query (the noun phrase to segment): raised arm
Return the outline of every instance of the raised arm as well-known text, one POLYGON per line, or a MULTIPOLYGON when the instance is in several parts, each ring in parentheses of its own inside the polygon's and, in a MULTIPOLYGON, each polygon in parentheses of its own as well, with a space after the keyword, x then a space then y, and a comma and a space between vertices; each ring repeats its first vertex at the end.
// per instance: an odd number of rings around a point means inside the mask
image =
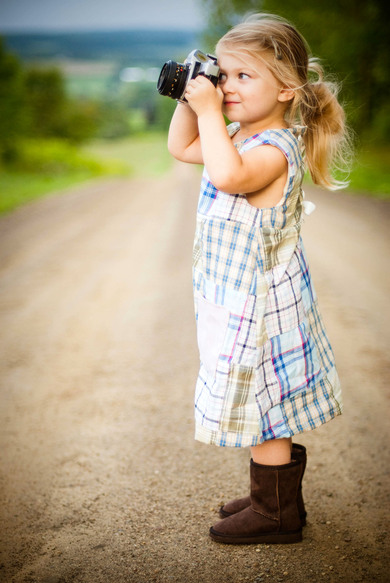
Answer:
POLYGON ((287 176, 287 161, 280 150, 272 146, 260 146, 240 155, 228 134, 221 109, 223 95, 220 88, 215 89, 211 83, 203 77, 199 76, 189 83, 186 95, 192 109, 197 115, 202 157, 211 181, 216 188, 228 193, 239 193, 246 194, 260 191, 279 179, 287 176))
POLYGON ((168 151, 177 159, 184 162, 198 164, 203 164, 203 160, 199 134, 197 116, 187 103, 178 103, 170 124, 168 139, 168 151))

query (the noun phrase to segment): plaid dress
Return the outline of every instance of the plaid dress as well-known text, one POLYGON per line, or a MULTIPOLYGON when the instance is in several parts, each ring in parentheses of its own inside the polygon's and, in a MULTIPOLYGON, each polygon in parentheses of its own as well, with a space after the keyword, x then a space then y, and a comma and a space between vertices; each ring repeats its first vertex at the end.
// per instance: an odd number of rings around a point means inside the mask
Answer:
MULTIPOLYGON (((302 138, 305 128, 297 127, 289 129, 267 130, 236 145, 240 154, 263 144, 273 145, 283 152, 288 162, 288 177, 281 201, 275 207, 260 209, 252 206, 244 195, 223 193, 213 186, 205 169, 202 179, 193 256, 193 278, 198 341, 201 364, 195 392, 195 440, 222 446, 241 447, 255 445, 271 439, 291 436, 317 427, 341 413, 341 392, 333 355, 319 310, 316 296, 300 235, 302 216, 305 204, 301 186, 304 173, 303 157, 304 147, 302 138)), ((228 127, 231 136, 240 128, 237 123, 228 127)))

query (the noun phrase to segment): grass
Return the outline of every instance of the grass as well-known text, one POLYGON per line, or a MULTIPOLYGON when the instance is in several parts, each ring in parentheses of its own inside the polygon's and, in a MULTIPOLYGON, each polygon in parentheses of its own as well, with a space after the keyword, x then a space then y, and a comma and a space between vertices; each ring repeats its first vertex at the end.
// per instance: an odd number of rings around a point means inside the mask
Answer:
POLYGON ((157 177, 169 169, 172 163, 172 159, 166 148, 166 134, 162 132, 150 132, 122 140, 112 141, 97 141, 82 148, 78 148, 57 140, 35 140, 25 141, 21 146, 20 158, 14 168, 0 171, 0 213, 8 212, 25 203, 47 194, 60 191, 68 187, 99 176, 118 175, 157 177))
POLYGON ((385 145, 382 147, 363 147, 357 154, 355 162, 351 173, 349 190, 382 199, 390 199, 390 177, 389 173, 390 161, 390 146, 385 145))
MULTIPOLYGON (((384 200, 390 200, 390 177, 388 169, 390 165, 390 146, 384 145, 379 147, 364 147, 355 152, 355 158, 353 162, 349 176, 346 177, 345 173, 339 172, 335 172, 335 177, 343 181, 347 178, 349 181, 347 191, 352 194, 367 196, 384 200)), ((305 176, 305 182, 312 185, 311 175, 307 172, 305 176)))
POLYGON ((130 138, 108 142, 101 141, 90 144, 85 150, 91 154, 107 160, 116 160, 131 166, 133 176, 137 176, 157 177, 168 170, 171 166, 173 160, 167 149, 167 135, 163 132, 148 132, 130 138))
POLYGON ((17 160, 11 165, 0 172, 0 213, 8 212, 25 203, 48 193, 60 191, 65 188, 99 176, 126 174, 131 173, 131 167, 119 161, 101 159, 65 142, 58 140, 26 140, 21 144, 17 160))
POLYGON ((27 202, 31 201, 46 194, 64 189, 76 183, 80 183, 91 178, 90 172, 80 170, 71 172, 64 176, 59 176, 32 174, 28 172, 4 172, 0 174, 0 189, 2 194, 0 196, 0 213, 8 212, 27 202))

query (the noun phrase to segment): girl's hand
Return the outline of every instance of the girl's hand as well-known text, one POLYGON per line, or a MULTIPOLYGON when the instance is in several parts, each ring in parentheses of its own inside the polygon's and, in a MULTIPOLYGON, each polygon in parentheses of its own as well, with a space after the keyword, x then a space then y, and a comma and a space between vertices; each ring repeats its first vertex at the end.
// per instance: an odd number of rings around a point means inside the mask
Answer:
POLYGON ((185 96, 186 99, 193 110, 198 116, 206 112, 211 111, 222 112, 223 93, 220 87, 215 88, 211 81, 202 75, 198 75, 196 78, 191 80, 187 86, 185 96))

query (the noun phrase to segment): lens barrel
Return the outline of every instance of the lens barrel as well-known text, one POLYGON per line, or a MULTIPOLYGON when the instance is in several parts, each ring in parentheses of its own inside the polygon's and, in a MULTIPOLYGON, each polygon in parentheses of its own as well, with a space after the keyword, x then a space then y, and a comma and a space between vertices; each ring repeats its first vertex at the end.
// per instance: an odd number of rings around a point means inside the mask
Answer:
POLYGON ((187 72, 185 65, 170 60, 163 65, 157 84, 157 90, 161 95, 168 96, 174 99, 181 99, 186 84, 187 72))

